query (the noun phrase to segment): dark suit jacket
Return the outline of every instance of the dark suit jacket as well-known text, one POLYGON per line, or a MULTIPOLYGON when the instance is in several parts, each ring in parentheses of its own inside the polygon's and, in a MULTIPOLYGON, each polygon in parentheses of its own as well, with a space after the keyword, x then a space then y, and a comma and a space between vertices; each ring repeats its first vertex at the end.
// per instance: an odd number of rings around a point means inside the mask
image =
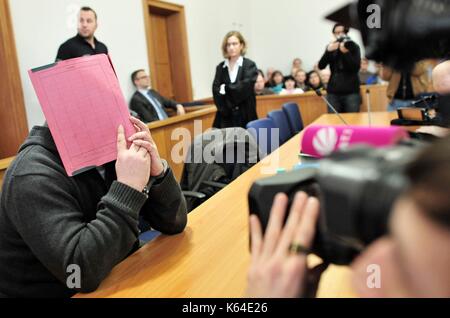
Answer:
MULTIPOLYGON (((158 114, 153 106, 145 96, 138 91, 136 91, 132 97, 130 103, 130 109, 136 112, 139 116, 141 120, 147 123, 159 120, 158 114)), ((164 108, 167 108, 177 110, 177 103, 175 101, 167 99, 163 97, 153 89, 149 89, 153 95, 160 103, 164 108)))
POLYGON ((257 119, 256 106, 256 99, 254 91, 254 87, 258 74, 256 64, 249 59, 244 58, 243 64, 238 73, 237 78, 235 83, 231 83, 228 72, 228 69, 223 67, 225 62, 220 63, 216 69, 216 73, 213 85, 213 91, 214 101, 218 110, 213 126, 217 128, 226 128, 235 126, 233 118, 238 114, 241 125, 244 129, 247 123, 257 119), (220 86, 225 83, 225 95, 220 95, 220 86))

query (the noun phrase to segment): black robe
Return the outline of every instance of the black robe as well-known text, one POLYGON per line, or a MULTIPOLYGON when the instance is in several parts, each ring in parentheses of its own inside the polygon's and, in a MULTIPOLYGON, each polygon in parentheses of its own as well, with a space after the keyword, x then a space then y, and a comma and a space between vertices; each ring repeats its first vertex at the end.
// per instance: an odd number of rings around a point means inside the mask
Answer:
POLYGON ((239 69, 236 81, 232 84, 229 76, 227 67, 224 68, 224 62, 220 63, 216 69, 216 73, 213 85, 213 95, 215 104, 218 109, 213 127, 218 128, 241 127, 246 128, 247 123, 257 119, 256 104, 256 99, 254 90, 254 86, 258 75, 256 64, 250 60, 244 57, 243 64, 239 69), (220 95, 220 86, 225 83, 225 95, 220 95))

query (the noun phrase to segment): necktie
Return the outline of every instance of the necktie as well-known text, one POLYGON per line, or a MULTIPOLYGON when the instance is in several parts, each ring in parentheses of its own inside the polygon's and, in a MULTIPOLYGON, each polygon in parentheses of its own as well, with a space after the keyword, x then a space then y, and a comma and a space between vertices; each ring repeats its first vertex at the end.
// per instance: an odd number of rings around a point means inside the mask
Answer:
POLYGON ((151 92, 149 90, 147 94, 153 106, 157 113, 160 120, 164 120, 168 118, 169 118, 167 114, 163 108, 160 102, 155 98, 151 92))

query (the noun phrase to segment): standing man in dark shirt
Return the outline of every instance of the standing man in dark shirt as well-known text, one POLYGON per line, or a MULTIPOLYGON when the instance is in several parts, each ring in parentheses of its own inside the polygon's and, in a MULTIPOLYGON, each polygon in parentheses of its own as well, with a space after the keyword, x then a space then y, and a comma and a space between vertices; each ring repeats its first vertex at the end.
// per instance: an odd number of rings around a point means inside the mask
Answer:
POLYGON ((330 64, 331 76, 327 89, 329 102, 335 107, 338 112, 346 113, 355 112, 359 112, 361 103, 359 73, 361 61, 361 55, 359 46, 348 38, 349 28, 341 24, 336 24, 333 29, 333 34, 336 40, 329 44, 326 51, 322 57, 318 65, 320 70, 324 69, 330 64))
POLYGON ((80 10, 78 24, 78 34, 61 45, 58 51, 57 57, 57 61, 80 57, 88 55, 103 54, 108 54, 108 49, 106 45, 96 39, 94 35, 98 26, 96 13, 91 7, 82 7, 80 10))

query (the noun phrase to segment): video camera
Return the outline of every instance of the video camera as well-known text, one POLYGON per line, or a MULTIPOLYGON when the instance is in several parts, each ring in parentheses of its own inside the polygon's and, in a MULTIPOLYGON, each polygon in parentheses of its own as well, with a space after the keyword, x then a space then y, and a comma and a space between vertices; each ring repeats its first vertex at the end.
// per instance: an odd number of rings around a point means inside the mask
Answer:
POLYGON ((347 265, 369 244, 386 233, 389 213, 392 205, 396 199, 408 186, 408 182, 402 171, 413 161, 425 144, 420 142, 411 140, 397 146, 386 149, 377 149, 361 146, 338 152, 321 161, 318 168, 307 168, 277 175, 273 177, 259 180, 252 185, 249 195, 249 207, 252 214, 257 214, 264 230, 267 226, 273 201, 277 193, 286 193, 289 198, 289 208, 296 193, 301 191, 318 198, 321 204, 321 209, 312 251, 326 262, 342 265, 347 265))
MULTIPOLYGON (((321 210, 312 251, 327 262, 343 265, 349 264, 367 245, 386 233, 389 216, 393 203, 408 187, 408 181, 403 172, 423 148, 427 144, 417 141, 410 141, 391 148, 379 149, 358 146, 332 155, 320 161, 318 169, 303 169, 256 181, 251 188, 249 196, 250 213, 258 215, 264 229, 266 228, 275 195, 281 192, 288 194, 290 205, 297 191, 303 191, 318 198, 321 204, 321 210)), ((360 0, 350 4, 327 17, 329 19, 360 30, 368 58, 388 65, 399 70, 411 70, 415 62, 428 58, 445 58, 450 51, 450 44, 448 36, 450 29, 450 0, 399 0, 395 1, 383 0, 360 0), (371 13, 370 8, 380 9, 380 28, 370 28, 367 22, 371 13)), ((445 115, 444 121, 448 123, 450 104, 450 96, 442 96, 439 102, 439 107, 445 115)))
POLYGON ((344 43, 345 48, 349 50, 351 50, 356 47, 356 43, 347 35, 345 35, 337 38, 336 42, 340 43, 344 43))

